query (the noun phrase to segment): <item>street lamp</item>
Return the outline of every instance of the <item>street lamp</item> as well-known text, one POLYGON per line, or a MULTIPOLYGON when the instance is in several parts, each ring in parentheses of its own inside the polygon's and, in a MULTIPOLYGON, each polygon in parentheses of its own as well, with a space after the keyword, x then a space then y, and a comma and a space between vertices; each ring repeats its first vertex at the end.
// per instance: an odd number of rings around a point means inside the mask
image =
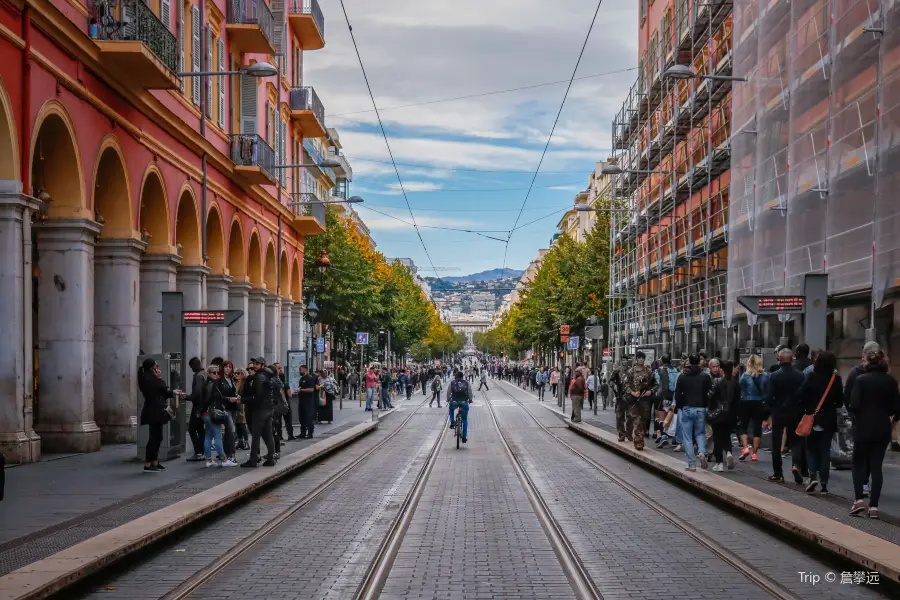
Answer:
POLYGON ((364 199, 358 196, 354 196, 347 200, 326 200, 322 201, 318 200, 310 201, 309 202, 303 201, 291 202, 287 204, 288 207, 292 206, 308 204, 344 204, 348 203, 352 204, 357 203, 363 203, 364 199))
POLYGON ((743 82, 748 82, 747 78, 743 77, 723 75, 717 75, 699 74, 695 73, 689 65, 675 64, 670 67, 665 71, 664 76, 676 80, 703 79, 722 81, 743 82))
POLYGON ((178 72, 175 76, 182 77, 197 77, 220 76, 228 76, 243 75, 261 78, 275 77, 278 73, 278 69, 274 66, 267 62, 258 62, 238 70, 226 71, 196 71, 178 72))
POLYGON ((614 158, 610 158, 601 170, 601 174, 606 175, 637 174, 675 174, 675 171, 661 170, 641 170, 631 169, 625 170, 618 164, 618 160, 614 158))
POLYGON ((574 210, 578 212, 631 212, 631 209, 623 208, 597 208, 587 204, 581 203, 573 205, 574 210))
POLYGON ((276 169, 301 168, 310 168, 315 167, 332 169, 339 168, 343 165, 337 161, 332 159, 326 159, 317 163, 304 163, 288 165, 276 165, 269 168, 276 169))
POLYGON ((306 313, 312 325, 314 324, 318 315, 318 307, 315 301, 315 297, 311 297, 310 301, 307 304, 306 313))
POLYGON ((331 262, 328 256, 326 250, 321 250, 319 255, 315 262, 315 266, 321 275, 324 275, 327 270, 331 267, 331 262))

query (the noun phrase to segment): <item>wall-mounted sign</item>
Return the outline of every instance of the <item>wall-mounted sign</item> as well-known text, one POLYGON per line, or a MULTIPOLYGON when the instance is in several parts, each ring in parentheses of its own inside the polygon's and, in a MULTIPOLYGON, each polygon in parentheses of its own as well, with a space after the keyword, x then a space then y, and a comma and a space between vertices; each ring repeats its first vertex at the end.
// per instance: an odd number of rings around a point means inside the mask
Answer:
POLYGON ((195 311, 182 311, 182 327, 228 327, 243 316, 243 311, 239 310, 199 310, 195 311))
POLYGON ((801 314, 805 313, 806 307, 806 300, 805 296, 740 296, 737 301, 751 313, 757 315, 801 314))

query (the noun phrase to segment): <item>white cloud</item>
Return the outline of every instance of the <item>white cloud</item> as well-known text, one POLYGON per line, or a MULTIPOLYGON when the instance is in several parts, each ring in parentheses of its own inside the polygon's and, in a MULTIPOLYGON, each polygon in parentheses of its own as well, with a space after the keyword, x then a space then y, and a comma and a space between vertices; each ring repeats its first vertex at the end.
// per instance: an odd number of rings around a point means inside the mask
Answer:
POLYGON ((584 188, 576 185, 560 185, 558 186, 548 186, 546 189, 558 191, 580 191, 584 188))
POLYGON ((407 192, 431 192, 441 190, 443 186, 430 182, 408 181, 404 181, 402 188, 399 182, 395 182, 388 185, 389 190, 399 195, 404 190, 407 192))

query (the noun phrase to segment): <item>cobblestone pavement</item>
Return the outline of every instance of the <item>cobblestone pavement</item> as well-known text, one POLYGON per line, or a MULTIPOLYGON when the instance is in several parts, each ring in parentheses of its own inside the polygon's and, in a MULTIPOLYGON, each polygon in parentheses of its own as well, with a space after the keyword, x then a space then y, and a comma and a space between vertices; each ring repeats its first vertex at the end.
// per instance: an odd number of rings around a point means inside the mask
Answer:
POLYGON ((657 598, 668 595, 697 597, 716 592, 718 597, 764 598, 769 596, 728 565, 541 430, 526 413, 526 409, 562 439, 638 489, 653 502, 663 505, 693 526, 801 598, 881 598, 886 591, 876 586, 859 586, 821 583, 815 587, 801 580, 800 572, 824 574, 842 570, 809 552, 797 548, 729 512, 701 500, 694 495, 569 430, 558 417, 539 405, 535 398, 508 385, 504 388, 525 406, 498 407, 498 419, 544 496, 556 500, 550 505, 606 598, 657 598), (636 561, 643 568, 633 569, 636 561))

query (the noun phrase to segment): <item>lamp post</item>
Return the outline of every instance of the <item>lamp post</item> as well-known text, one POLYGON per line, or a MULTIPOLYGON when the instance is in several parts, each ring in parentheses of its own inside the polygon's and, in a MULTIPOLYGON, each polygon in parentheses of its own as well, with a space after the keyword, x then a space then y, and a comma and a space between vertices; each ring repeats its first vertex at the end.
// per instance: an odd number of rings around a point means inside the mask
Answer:
POLYGON ((749 80, 745 77, 725 75, 703 74, 696 74, 689 65, 676 64, 671 66, 664 72, 663 76, 669 78, 677 80, 703 79, 719 81, 746 82, 749 80))
POLYGON ((309 351, 308 358, 308 366, 315 366, 314 354, 315 348, 313 345, 313 338, 315 334, 315 327, 318 314, 318 307, 315 301, 315 297, 313 295, 307 304, 305 313, 310 326, 310 334, 308 344, 309 351))

